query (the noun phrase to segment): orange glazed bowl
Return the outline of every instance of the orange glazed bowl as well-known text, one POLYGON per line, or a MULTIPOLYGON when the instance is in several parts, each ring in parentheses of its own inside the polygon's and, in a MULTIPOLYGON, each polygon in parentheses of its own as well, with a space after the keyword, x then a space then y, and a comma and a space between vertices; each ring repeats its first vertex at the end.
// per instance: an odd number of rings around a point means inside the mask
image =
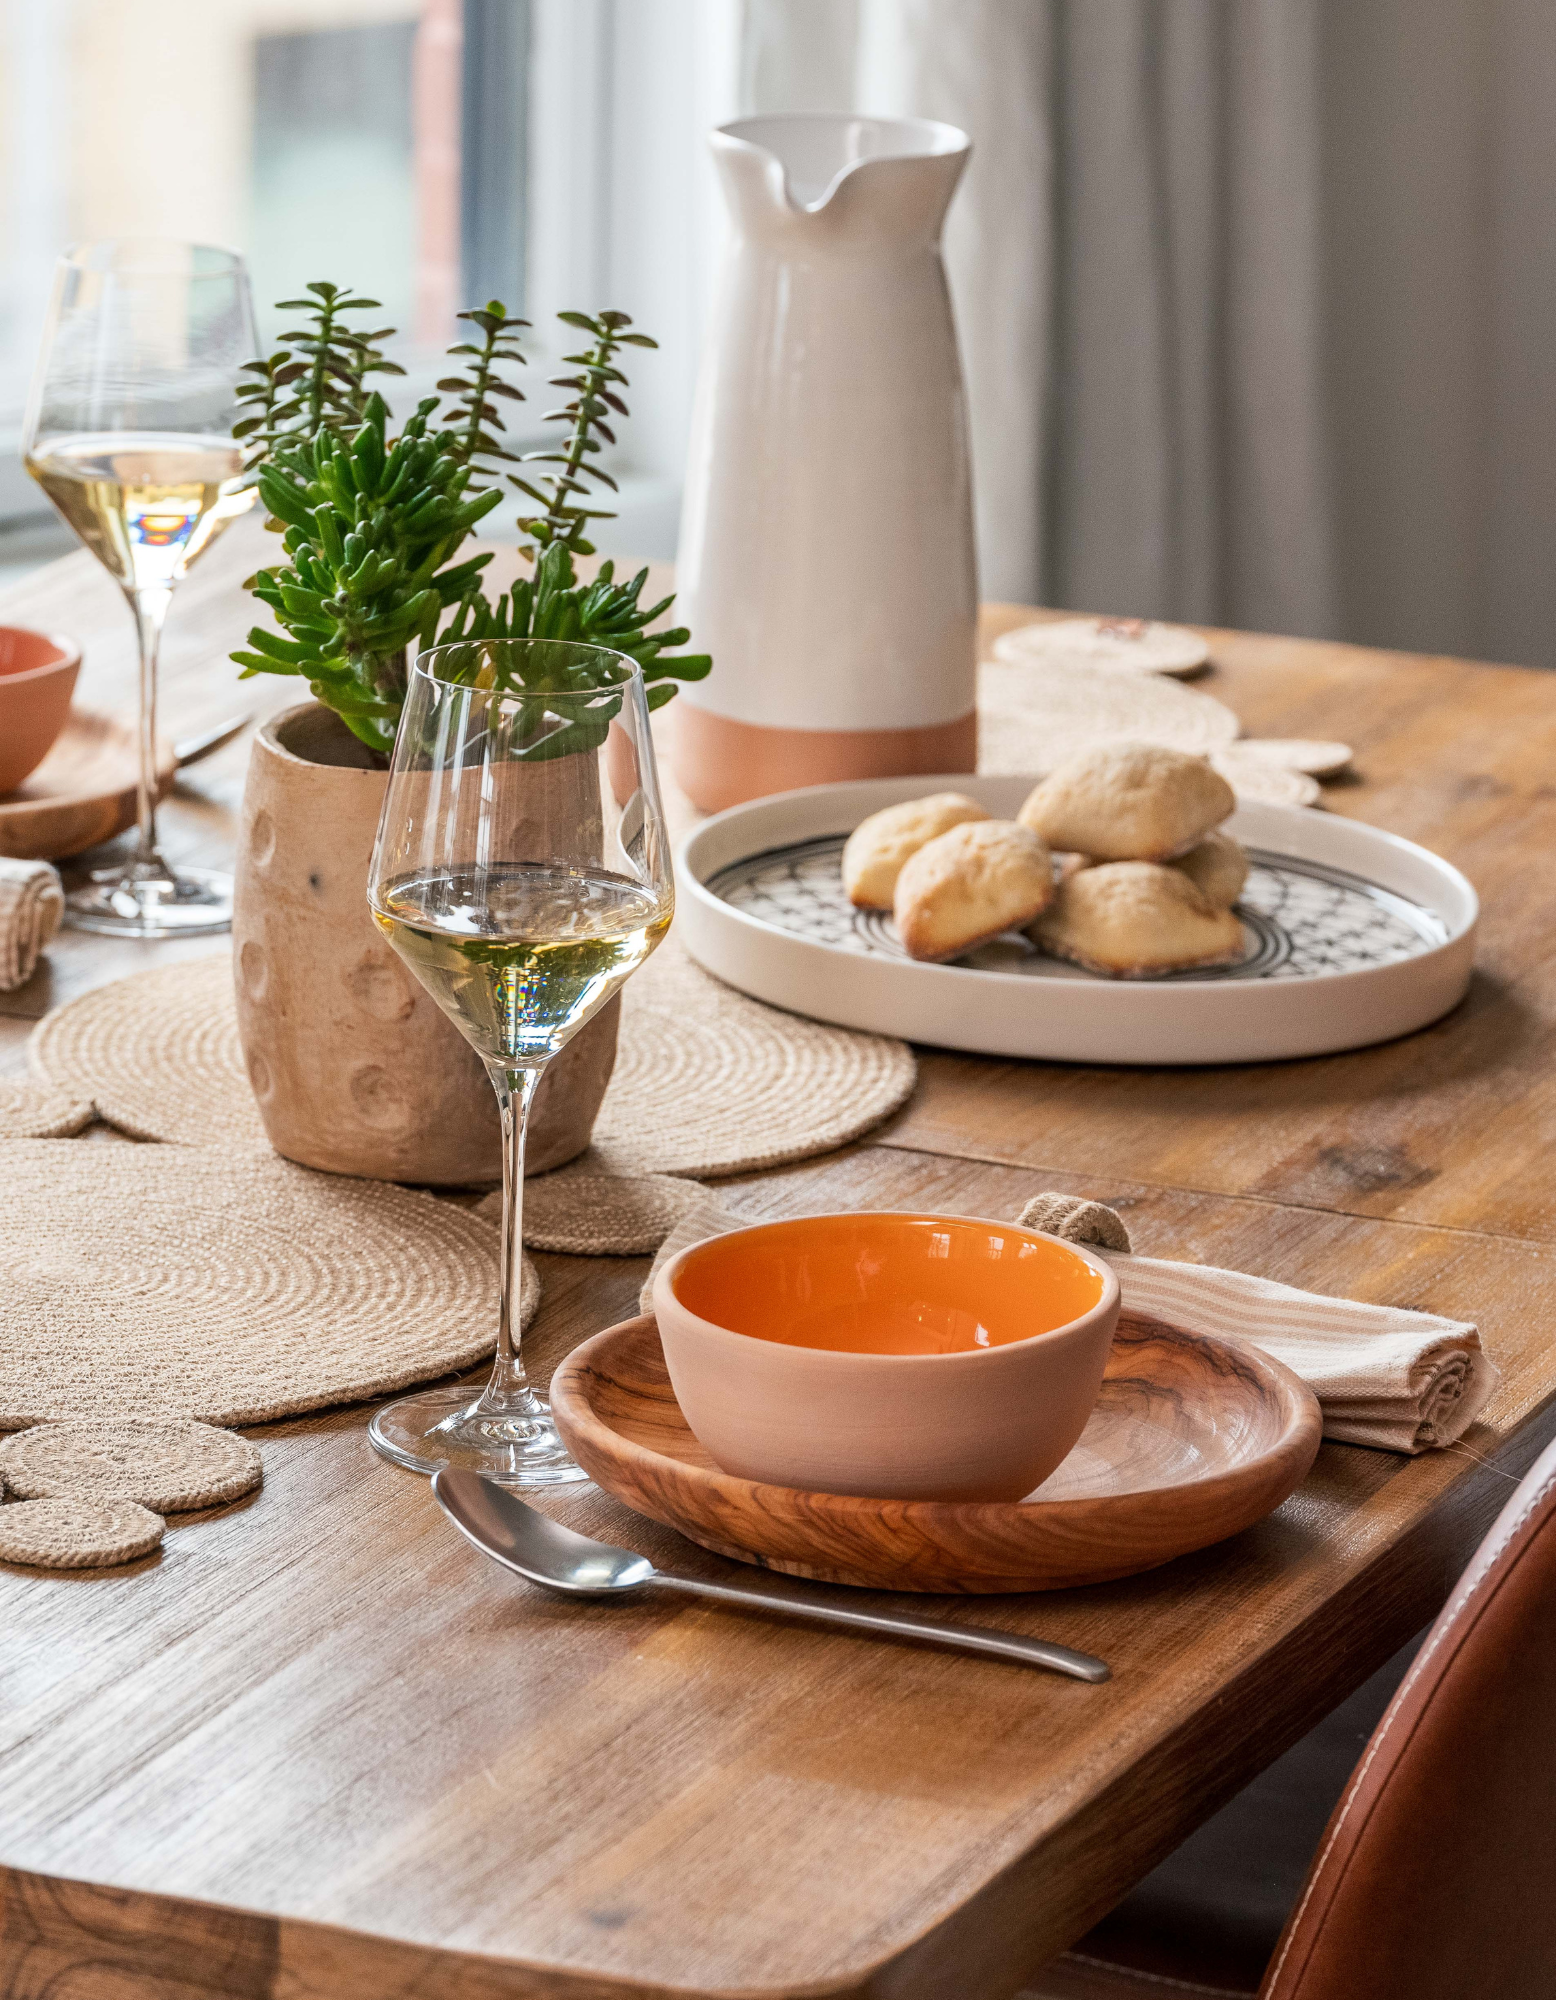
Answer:
POLYGON ((1076 1444, 1096 1401, 1119 1311, 1119 1282, 1105 1261, 1087 1248, 1003 1222, 927 1214, 863 1213, 807 1217, 734 1231, 692 1246, 667 1262, 654 1280, 654 1309, 670 1379, 686 1423, 722 1469, 735 1476, 780 1486, 889 1499, 1013 1502, 1041 1484, 1076 1444))
POLYGON ((79 649, 70 640, 20 627, 0 626, 0 797, 16 790, 43 760, 61 732, 68 716, 81 657, 79 649))

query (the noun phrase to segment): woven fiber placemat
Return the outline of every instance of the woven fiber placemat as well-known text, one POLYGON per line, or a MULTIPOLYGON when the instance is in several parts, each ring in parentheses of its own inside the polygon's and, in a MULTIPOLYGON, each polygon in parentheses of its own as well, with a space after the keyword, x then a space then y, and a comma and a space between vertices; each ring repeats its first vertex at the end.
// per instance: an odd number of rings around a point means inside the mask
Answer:
MULTIPOLYGON (((530 1249, 576 1255, 648 1255, 683 1219, 709 1198, 699 1181, 658 1175, 616 1175, 609 1172, 609 1156, 592 1147, 574 1164, 528 1181, 524 1191, 523 1236, 530 1249)), ((478 1209, 500 1223, 503 1197, 500 1191, 484 1198, 478 1209)))
POLYGON ((94 1121, 96 1114, 92 1101, 47 1083, 21 1083, 0 1081, 0 1139, 48 1138, 73 1136, 94 1121))
MULTIPOLYGON (((216 1424, 252 1423, 381 1394, 472 1365, 493 1350, 497 1323, 498 1232, 487 1219, 422 1193, 307 1171, 267 1155, 176 1147, 70 1144, 44 1140, 0 1146, 0 1213, 5 1219, 3 1312, 0 1316, 0 1430, 73 1417, 190 1417, 216 1424)), ((525 1318, 539 1302, 538 1278, 526 1271, 525 1318)))
POLYGON ((906 1102, 916 1081, 916 1064, 905 1042, 833 1027, 752 1001, 699 969, 672 939, 627 986, 616 1069, 595 1126, 594 1143, 613 1173, 715 1176, 758 1170, 832 1151, 871 1130, 906 1102))
POLYGON ((230 954, 153 969, 98 987, 46 1015, 28 1041, 28 1062, 34 1077, 60 1091, 92 1099, 102 1120, 136 1138, 270 1153, 245 1068, 237 1032, 230 954))
MULTIPOLYGON (((916 1077, 913 1055, 903 1042, 814 1023, 749 1000, 697 968, 671 939, 627 986, 616 1068, 594 1132, 609 1172, 714 1176, 761 1168, 833 1150, 881 1123, 909 1097, 916 1077)), ((270 1154, 240 1056, 229 957, 150 970, 96 989, 45 1017, 29 1041, 29 1061, 36 1077, 94 1100, 101 1118, 135 1137, 270 1154)))
POLYGON ((73 1496, 17 1502, 0 1507, 0 1559, 46 1569, 98 1568, 127 1563, 151 1552, 162 1540, 165 1523, 158 1514, 128 1500, 100 1500, 73 1496))
POLYGON ((0 1441, 0 1470, 12 1495, 21 1500, 52 1498, 128 1499, 161 1514, 208 1508, 234 1500, 260 1483, 263 1465, 258 1445, 234 1433, 190 1420, 80 1418, 30 1427, 0 1441))
POLYGON ((1222 702, 1157 675, 1130 674, 1076 665, 1054 666, 1031 660, 1018 664, 986 663, 979 669, 979 769, 987 773, 1044 774, 1078 750, 1126 739, 1158 743, 1205 756, 1235 742, 1242 730, 1236 714, 1222 702))

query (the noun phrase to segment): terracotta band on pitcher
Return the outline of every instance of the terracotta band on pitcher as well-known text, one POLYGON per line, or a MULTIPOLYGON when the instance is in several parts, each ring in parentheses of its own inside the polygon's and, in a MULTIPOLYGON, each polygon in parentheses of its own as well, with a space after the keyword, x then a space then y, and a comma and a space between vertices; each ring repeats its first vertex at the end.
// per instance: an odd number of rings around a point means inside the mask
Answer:
POLYGON ((947 723, 894 730, 817 730, 774 728, 731 720, 679 700, 666 718, 674 723, 669 755, 679 786, 699 809, 709 813, 775 793, 818 784, 881 777, 975 772, 977 761, 977 718, 975 710, 947 723))

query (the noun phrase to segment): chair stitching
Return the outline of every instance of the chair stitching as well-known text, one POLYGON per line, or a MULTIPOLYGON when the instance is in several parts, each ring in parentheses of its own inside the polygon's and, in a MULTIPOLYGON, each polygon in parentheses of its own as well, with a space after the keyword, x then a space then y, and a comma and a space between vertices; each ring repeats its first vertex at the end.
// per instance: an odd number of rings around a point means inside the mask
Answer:
MULTIPOLYGON (((1262 1992, 1273 1993, 1303 1915, 1319 1879, 1327 1856, 1337 1841, 1374 1758, 1386 1740, 1401 1707, 1443 1640, 1456 1630, 1475 1595, 1501 1565, 1494 1559, 1474 1582, 1448 1621, 1441 1625, 1411 1667, 1352 1780, 1340 1812, 1310 1874, 1308 1882, 1267 1981, 1262 1983, 1262 1992)), ((1538 1487, 1503 1539, 1503 1551, 1508 1550, 1528 1520, 1556 1485, 1556 1469, 1538 1487)))
POLYGON ((1126 1974, 1130 1979, 1147 1982, 1187 1993, 1209 1996, 1214 2000, 1255 2000, 1247 1988, 1232 1989, 1192 1982, 1123 1965, 1072 1950, 1065 1955, 1080 1963, 1093 1965, 1107 1972, 1126 1974))

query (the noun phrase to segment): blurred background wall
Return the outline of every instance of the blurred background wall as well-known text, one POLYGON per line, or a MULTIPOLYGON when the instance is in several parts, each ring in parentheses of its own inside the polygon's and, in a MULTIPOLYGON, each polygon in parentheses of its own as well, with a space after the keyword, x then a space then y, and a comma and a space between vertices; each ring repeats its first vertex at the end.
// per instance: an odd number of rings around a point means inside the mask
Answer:
POLYGON ((616 303, 663 343, 636 371, 617 549, 673 554, 690 399, 725 226, 702 138, 709 124, 758 109, 922 112, 966 126, 976 151, 947 236, 976 440, 981 558, 986 594, 1556 665, 1556 7, 1544 0, 340 0, 0 0, 0 569, 26 566, 55 546, 12 448, 56 249, 80 235, 163 232, 236 243, 250 253, 262 307, 321 274, 372 289, 404 332, 403 359, 426 381, 455 302, 498 293, 537 322, 537 387, 519 422, 534 434, 556 307, 616 303))

